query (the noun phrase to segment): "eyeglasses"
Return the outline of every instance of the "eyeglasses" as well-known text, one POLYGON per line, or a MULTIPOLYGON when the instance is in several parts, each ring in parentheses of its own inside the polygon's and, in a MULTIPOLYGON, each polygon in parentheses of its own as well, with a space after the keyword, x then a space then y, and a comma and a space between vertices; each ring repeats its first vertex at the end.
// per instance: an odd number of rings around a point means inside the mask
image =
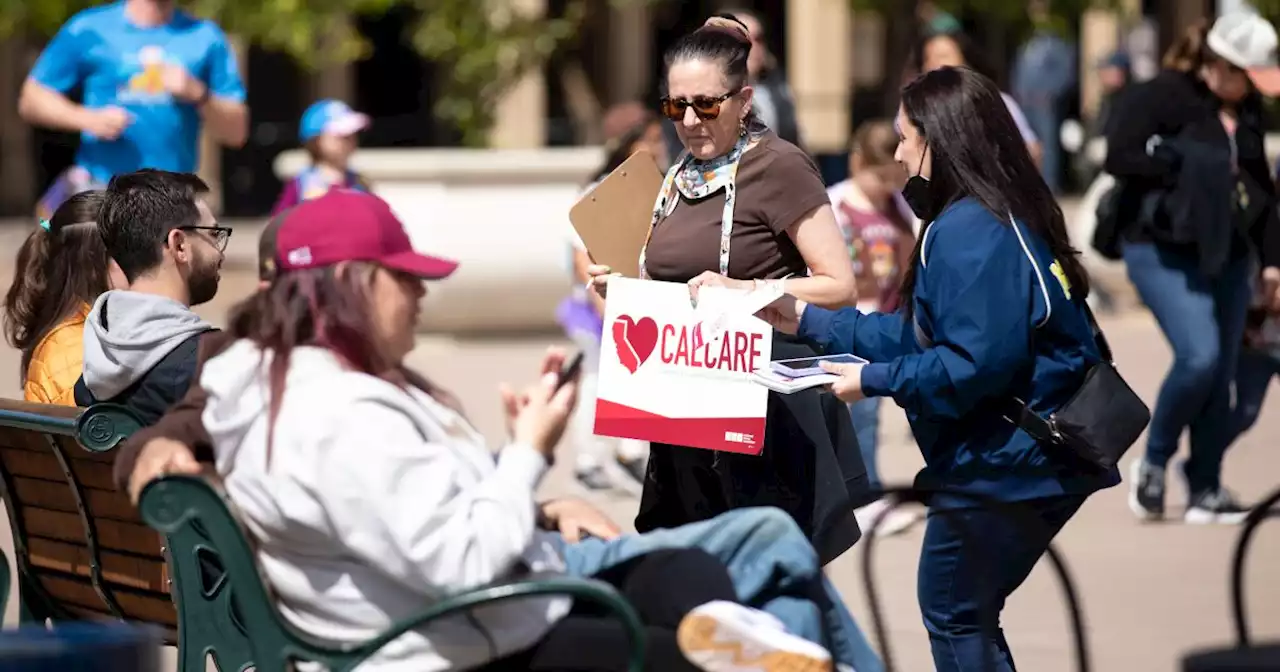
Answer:
POLYGON ((722 103, 737 94, 740 90, 736 89, 720 96, 711 97, 705 96, 695 96, 692 100, 682 99, 675 99, 665 96, 660 99, 661 111, 663 115, 674 122, 679 122, 683 120, 687 109, 692 108, 698 118, 704 121, 714 120, 720 115, 722 103))
POLYGON ((184 231, 196 231, 204 233, 208 237, 219 252, 225 252, 227 246, 232 232, 232 228, 219 226, 186 226, 177 228, 184 231))

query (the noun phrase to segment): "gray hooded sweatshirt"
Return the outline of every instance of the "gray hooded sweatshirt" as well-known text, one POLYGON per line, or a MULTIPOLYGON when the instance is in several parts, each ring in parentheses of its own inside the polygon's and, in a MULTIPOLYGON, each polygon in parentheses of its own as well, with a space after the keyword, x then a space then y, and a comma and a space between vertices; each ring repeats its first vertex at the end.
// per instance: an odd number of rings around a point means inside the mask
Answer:
POLYGON ((183 304, 170 298, 124 290, 113 290, 98 296, 86 320, 84 334, 84 366, 82 378, 85 386, 97 400, 105 401, 113 399, 143 377, 176 348, 194 336, 215 328, 183 304))

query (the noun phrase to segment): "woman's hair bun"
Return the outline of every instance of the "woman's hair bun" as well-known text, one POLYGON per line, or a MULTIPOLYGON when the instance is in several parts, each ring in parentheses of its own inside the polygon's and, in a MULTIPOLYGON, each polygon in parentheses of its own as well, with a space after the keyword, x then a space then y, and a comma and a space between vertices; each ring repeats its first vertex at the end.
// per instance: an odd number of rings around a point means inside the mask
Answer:
POLYGON ((749 43, 751 39, 750 31, 745 23, 732 14, 726 13, 722 13, 713 16, 707 19, 703 26, 705 28, 724 30, 732 33, 749 43))

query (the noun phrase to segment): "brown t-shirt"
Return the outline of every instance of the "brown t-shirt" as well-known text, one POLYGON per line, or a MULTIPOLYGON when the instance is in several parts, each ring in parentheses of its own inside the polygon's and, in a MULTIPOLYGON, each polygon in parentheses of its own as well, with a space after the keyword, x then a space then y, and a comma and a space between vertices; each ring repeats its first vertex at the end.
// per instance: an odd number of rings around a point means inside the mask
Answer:
MULTIPOLYGON (((817 208, 831 204, 816 165, 803 151, 768 131, 756 146, 743 155, 736 178, 737 194, 730 245, 729 276, 736 279, 772 279, 807 274, 807 265, 787 232, 790 227, 817 208)), ((718 272, 721 224, 725 198, 724 189, 697 201, 688 199, 672 188, 679 201, 672 213, 660 221, 652 233, 646 252, 646 269, 652 280, 685 282, 705 271, 718 272)))

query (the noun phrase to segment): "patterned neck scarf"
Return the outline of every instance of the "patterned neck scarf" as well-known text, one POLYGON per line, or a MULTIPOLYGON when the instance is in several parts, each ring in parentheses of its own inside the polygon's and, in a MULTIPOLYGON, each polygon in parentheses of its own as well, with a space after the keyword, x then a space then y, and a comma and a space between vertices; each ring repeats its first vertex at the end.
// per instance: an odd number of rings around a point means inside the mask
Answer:
MULTIPOLYGON (((651 222, 650 235, 659 222, 673 211, 679 200, 672 191, 677 190, 684 197, 693 200, 704 198, 724 189, 726 194, 721 223, 721 234, 718 271, 723 275, 728 275, 733 216, 736 203, 736 176, 742 155, 758 143, 761 136, 746 134, 739 138, 734 147, 725 155, 704 161, 691 158, 686 150, 669 170, 656 200, 651 222)), ((647 280, 646 257, 648 239, 641 251, 639 262, 639 276, 647 280)))
POLYGON ((724 155, 707 160, 701 160, 690 157, 681 165, 675 176, 674 185, 684 197, 693 200, 704 198, 723 189, 732 182, 742 155, 753 141, 749 135, 742 135, 732 149, 724 155))

